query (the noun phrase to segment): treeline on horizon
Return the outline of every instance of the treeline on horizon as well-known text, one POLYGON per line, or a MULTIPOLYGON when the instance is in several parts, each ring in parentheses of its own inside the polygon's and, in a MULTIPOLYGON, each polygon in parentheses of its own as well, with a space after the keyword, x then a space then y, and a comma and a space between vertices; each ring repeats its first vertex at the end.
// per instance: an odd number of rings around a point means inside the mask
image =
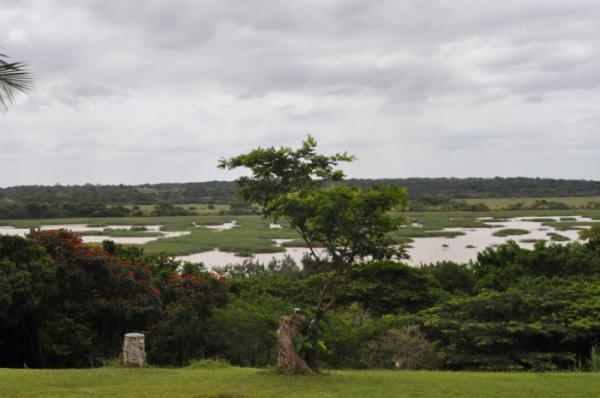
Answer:
MULTIPOLYGON (((138 185, 57 185, 49 186, 35 185, 0 188, 0 200, 10 200, 16 202, 24 202, 35 201, 39 203, 102 203, 111 205, 136 204, 182 204, 195 203, 228 204, 236 200, 235 193, 235 183, 231 181, 209 181, 205 182, 146 184, 138 185)), ((351 186, 369 187, 374 184, 379 184, 403 186, 407 188, 410 199, 417 200, 434 197, 460 199, 514 197, 557 197, 580 196, 600 196, 600 181, 515 177, 506 178, 497 177, 493 178, 407 178, 385 179, 347 179, 346 183, 351 186)))
MULTIPOLYGON (((176 205, 191 204, 229 204, 231 209, 222 213, 233 214, 253 214, 253 209, 238 200, 235 194, 235 183, 230 181, 209 181, 209 182, 130 185, 86 185, 22 186, 0 188, 0 219, 30 219, 88 217, 169 216, 196 215, 195 211, 176 205), (155 205, 154 210, 144 212, 140 210, 139 205, 155 205)), ((347 185, 367 188, 375 184, 407 187, 410 211, 490 211, 486 203, 467 203, 465 199, 482 199, 509 197, 531 198, 554 197, 600 196, 600 181, 547 179, 518 177, 512 178, 420 178, 390 179, 346 179, 347 185)), ((527 206, 523 203, 513 204, 503 210, 563 210, 571 208, 568 204, 557 201, 539 200, 527 206)), ((586 208, 600 208, 600 202, 590 202, 586 208)))

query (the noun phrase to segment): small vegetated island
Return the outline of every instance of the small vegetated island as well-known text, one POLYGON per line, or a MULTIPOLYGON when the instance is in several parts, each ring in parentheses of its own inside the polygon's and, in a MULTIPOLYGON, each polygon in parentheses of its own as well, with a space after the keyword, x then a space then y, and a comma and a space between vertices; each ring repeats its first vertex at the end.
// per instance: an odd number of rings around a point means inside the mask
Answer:
POLYGON ((493 233, 493 236, 501 237, 512 236, 526 235, 530 233, 528 230, 513 228, 509 228, 505 229, 501 229, 493 233))
MULTIPOLYGON (((156 224, 170 232, 197 222, 190 235, 158 239, 144 246, 122 245, 109 240, 99 243, 85 243, 77 233, 65 229, 33 230, 25 236, 0 235, 0 369, 0 391, 0 396, 150 396, 265 397, 286 396, 401 397, 405 396, 488 397, 497 396, 598 397, 600 361, 600 225, 590 220, 599 216, 589 208, 586 213, 558 213, 554 209, 536 210, 542 228, 561 225, 566 232, 581 231, 575 241, 555 232, 528 249, 511 240, 494 247, 477 248, 476 260, 466 263, 443 261, 418 267, 407 265, 407 230, 437 232, 442 227, 486 228, 492 232, 495 222, 530 213, 497 211, 490 221, 488 211, 457 211, 441 216, 435 212, 406 212, 414 203, 405 189, 395 184, 348 184, 338 164, 354 160, 350 154, 321 155, 311 136, 298 148, 261 148, 220 162, 224 169, 248 168, 250 174, 237 180, 238 208, 255 214, 236 217, 240 221, 227 230, 209 229, 217 222, 232 222, 231 216, 216 215, 229 207, 200 208, 206 215, 170 215, 174 207, 136 208, 135 212, 163 211, 163 223, 148 215, 122 217, 122 222, 134 226, 125 231, 106 230, 107 237, 159 233, 156 224), (252 241, 244 224, 260 225, 265 239, 285 238, 300 241, 309 251, 301 265, 286 257, 266 264, 252 260, 212 270, 200 263, 179 260, 157 249, 173 240, 193 251, 203 236, 207 248, 214 248, 219 237, 235 240, 230 247, 240 251, 252 241), (149 369, 130 369, 119 367, 124 332, 144 332, 149 369), (398 372, 370 371, 363 370, 394 369, 398 372), (299 377, 296 373, 311 373, 311 377, 299 377)), ((529 235, 529 230, 505 228, 494 231, 495 236, 529 235)), ((199 211, 198 202, 189 201, 185 211, 199 211)), ((31 227, 32 220, 17 221, 12 226, 31 227)))

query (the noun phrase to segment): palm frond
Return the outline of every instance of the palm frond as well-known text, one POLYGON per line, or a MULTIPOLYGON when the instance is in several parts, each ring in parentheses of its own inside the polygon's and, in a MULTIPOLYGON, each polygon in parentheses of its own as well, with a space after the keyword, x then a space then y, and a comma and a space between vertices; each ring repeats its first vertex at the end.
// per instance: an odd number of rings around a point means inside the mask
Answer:
POLYGON ((7 110, 10 104, 14 103, 16 96, 19 92, 24 92, 29 91, 32 87, 33 80, 30 73, 27 69, 27 65, 22 62, 8 62, 6 55, 0 53, 0 108, 7 110))

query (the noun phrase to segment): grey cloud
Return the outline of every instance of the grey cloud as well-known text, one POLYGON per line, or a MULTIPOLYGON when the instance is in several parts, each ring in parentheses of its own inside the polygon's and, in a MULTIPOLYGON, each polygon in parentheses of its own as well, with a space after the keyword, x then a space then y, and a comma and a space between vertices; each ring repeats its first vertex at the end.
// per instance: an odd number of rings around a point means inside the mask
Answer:
POLYGON ((538 103, 543 102, 543 98, 540 96, 531 96, 524 98, 524 102, 533 103, 538 103))
POLYGON ((0 5, 0 37, 7 38, 0 48, 14 57, 28 61, 36 77, 36 90, 0 119, 0 146, 26 149, 9 163, 0 157, 0 185, 46 181, 85 182, 134 182, 226 178, 215 169, 216 159, 260 145, 292 144, 312 132, 327 149, 353 149, 362 161, 350 170, 358 176, 471 175, 474 163, 480 175, 529 174, 599 178, 600 160, 584 148, 598 147, 597 103, 600 99, 600 40, 595 32, 600 24, 600 3, 590 0, 450 1, 436 0, 404 1, 333 0, 283 1, 86 0, 51 2, 5 0, 0 5), (105 169, 95 167, 87 178, 85 172, 61 171, 59 157, 69 155, 74 166, 87 167, 91 158, 105 169), (584 156, 586 160, 566 167, 547 160, 563 150, 565 159, 584 156), (494 148, 509 148, 502 164, 511 166, 505 169, 492 162, 494 148), (526 156, 537 159, 542 165, 526 169, 526 156), (16 180, 13 164, 26 168, 16 180), (119 164, 129 171, 117 172, 119 164))

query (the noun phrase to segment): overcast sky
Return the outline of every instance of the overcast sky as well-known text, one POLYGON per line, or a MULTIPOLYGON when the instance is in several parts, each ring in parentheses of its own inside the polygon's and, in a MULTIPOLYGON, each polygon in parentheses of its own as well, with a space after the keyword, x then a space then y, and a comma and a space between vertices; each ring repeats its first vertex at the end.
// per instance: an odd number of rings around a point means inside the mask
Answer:
POLYGON ((359 158, 345 169, 350 177, 466 176, 533 176, 600 180, 600 1, 422 0, 209 1, 57 0, 48 1, 0 0, 0 51, 29 64, 36 80, 34 91, 0 116, 0 185, 175 182, 236 178, 236 174, 216 169, 217 160, 260 146, 297 145, 308 134, 315 135, 323 152, 347 150, 359 158))

